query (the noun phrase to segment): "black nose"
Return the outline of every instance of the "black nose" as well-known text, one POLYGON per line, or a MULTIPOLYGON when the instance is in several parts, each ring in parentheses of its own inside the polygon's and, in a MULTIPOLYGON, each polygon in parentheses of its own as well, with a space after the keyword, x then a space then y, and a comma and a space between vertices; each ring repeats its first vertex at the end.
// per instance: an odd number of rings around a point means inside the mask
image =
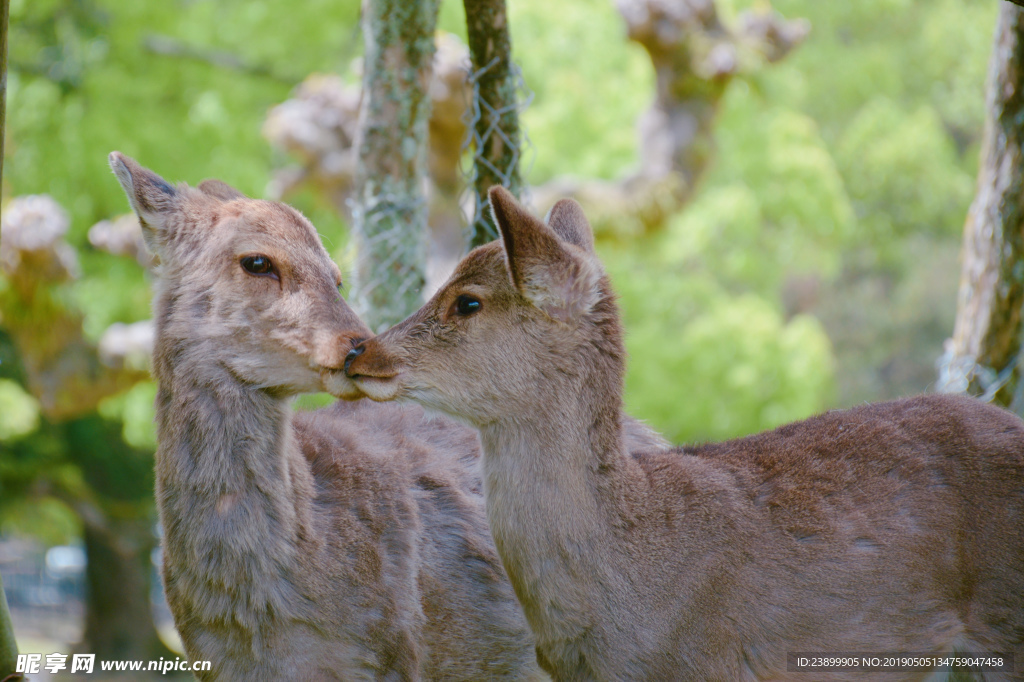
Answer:
POLYGON ((346 375, 349 375, 349 370, 351 362, 365 351, 365 347, 361 345, 355 348, 354 348, 347 353, 344 364, 344 367, 346 375))

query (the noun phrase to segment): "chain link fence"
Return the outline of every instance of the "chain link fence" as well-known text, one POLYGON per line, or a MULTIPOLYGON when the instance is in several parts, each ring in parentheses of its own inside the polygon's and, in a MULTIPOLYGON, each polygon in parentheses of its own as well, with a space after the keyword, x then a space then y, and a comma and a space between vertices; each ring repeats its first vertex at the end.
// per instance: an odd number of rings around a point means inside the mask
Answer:
POLYGON ((532 103, 534 94, 526 85, 521 69, 514 61, 509 65, 516 95, 511 102, 497 109, 481 97, 479 84, 482 77, 499 64, 501 58, 495 57, 485 66, 468 74, 472 94, 464 118, 467 131, 462 147, 463 157, 471 150, 472 155, 464 166, 465 192, 473 198, 473 212, 467 224, 467 244, 478 245, 498 238, 498 232, 490 217, 486 187, 477 187, 478 179, 483 172, 494 178, 503 186, 520 194, 520 200, 528 200, 525 182, 519 187, 512 187, 519 176, 528 175, 534 150, 520 115, 532 103), (510 149, 512 153, 503 156, 504 163, 497 164, 486 156, 491 138, 498 138, 503 149, 510 149), (501 126, 502 118, 509 112, 515 112, 519 122, 517 139, 512 139, 501 126), (522 161, 527 155, 531 159, 524 172, 522 161), (481 132, 478 125, 483 119, 487 124, 481 132))
POLYGON ((354 238, 351 243, 357 255, 353 263, 353 282, 350 302, 375 334, 404 319, 423 304, 421 293, 425 283, 426 240, 427 236, 426 211, 426 198, 421 194, 412 196, 408 193, 382 191, 374 195, 368 192, 362 203, 349 199, 354 224, 362 225, 361 230, 353 234, 354 238))
MULTIPOLYGON (((947 341, 943 355, 936 361, 938 376, 936 391, 940 393, 972 393, 971 384, 975 383, 981 392, 977 397, 984 402, 993 402, 1000 390, 1014 379, 1014 374, 1019 368, 1023 358, 1019 352, 1008 365, 1000 370, 977 363, 974 357, 956 355, 951 341, 947 341)), ((1016 381, 1013 385, 1013 393, 1011 402, 1007 407, 1016 414, 1024 416, 1024 381, 1016 381)))

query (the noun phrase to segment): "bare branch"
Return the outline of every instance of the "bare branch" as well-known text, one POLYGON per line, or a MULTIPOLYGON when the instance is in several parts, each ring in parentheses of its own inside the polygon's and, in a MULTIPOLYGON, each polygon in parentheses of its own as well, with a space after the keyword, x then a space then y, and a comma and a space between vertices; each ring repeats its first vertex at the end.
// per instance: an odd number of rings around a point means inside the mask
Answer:
POLYGON ((159 55, 194 60, 222 68, 240 72, 277 81, 290 86, 301 81, 302 77, 279 73, 268 65, 253 64, 238 55, 228 52, 201 48, 189 45, 174 38, 154 34, 146 37, 143 42, 144 47, 151 52, 159 55))

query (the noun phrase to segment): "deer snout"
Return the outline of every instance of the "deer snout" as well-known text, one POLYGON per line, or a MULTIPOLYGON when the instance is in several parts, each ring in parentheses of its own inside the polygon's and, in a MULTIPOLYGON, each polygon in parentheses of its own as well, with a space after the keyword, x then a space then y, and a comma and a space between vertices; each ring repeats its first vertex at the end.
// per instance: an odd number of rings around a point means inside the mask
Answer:
POLYGON ((390 379, 398 375, 396 365, 391 358, 379 348, 374 339, 370 339, 361 343, 349 351, 345 358, 344 365, 345 372, 348 377, 354 379, 361 378, 384 379, 390 379))

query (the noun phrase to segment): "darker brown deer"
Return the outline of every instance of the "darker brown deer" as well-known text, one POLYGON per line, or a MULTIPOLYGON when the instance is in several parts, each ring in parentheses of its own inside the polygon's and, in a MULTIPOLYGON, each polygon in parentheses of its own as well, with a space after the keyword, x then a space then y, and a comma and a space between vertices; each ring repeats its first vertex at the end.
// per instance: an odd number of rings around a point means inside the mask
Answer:
MULTIPOLYGON (((558 680, 759 680, 789 678, 788 652, 998 652, 1016 655, 1017 672, 990 672, 988 677, 1022 679, 1024 667, 1024 422, 999 408, 965 397, 931 395, 835 411, 739 440, 673 449, 631 450, 622 438, 622 398, 625 355, 619 317, 608 279, 593 249, 592 233, 578 203, 556 203, 547 224, 529 214, 505 191, 496 187, 489 196, 502 239, 472 251, 433 298, 410 318, 351 351, 346 370, 363 392, 375 400, 410 400, 467 421, 481 432, 487 516, 498 551, 537 641, 540 664, 558 680)), ((922 679, 924 672, 902 672, 894 679, 922 679)), ((819 672, 813 679, 846 678, 819 672)))
POLYGON ((347 351, 369 332, 339 296, 340 275, 307 219, 284 204, 249 199, 220 181, 174 186, 115 151, 109 162, 140 220, 147 245, 157 259, 153 372, 158 382, 157 502, 163 527, 163 574, 168 600, 190 659, 212 661, 211 680, 516 680, 545 678, 537 666, 532 637, 489 537, 480 487, 477 434, 446 419, 425 419, 421 411, 370 404, 349 404, 293 417, 289 398, 299 392, 328 390, 339 395, 355 393, 341 366, 347 351))

